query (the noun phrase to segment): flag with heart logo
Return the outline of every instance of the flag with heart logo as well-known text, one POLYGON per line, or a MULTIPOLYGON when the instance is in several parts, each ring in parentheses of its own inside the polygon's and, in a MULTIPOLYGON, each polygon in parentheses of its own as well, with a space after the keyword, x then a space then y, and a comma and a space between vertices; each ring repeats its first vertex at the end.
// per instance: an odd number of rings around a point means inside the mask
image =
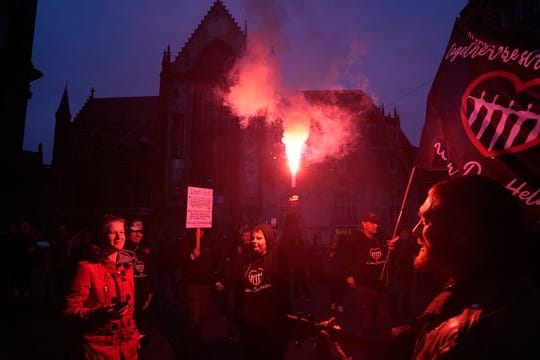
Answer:
POLYGON ((473 174, 487 175, 502 183, 522 202, 530 220, 540 223, 540 33, 539 29, 521 28, 505 29, 504 32, 484 34, 474 31, 459 19, 457 19, 428 97, 426 116, 416 161, 416 167, 431 170, 445 169, 450 176, 473 174))

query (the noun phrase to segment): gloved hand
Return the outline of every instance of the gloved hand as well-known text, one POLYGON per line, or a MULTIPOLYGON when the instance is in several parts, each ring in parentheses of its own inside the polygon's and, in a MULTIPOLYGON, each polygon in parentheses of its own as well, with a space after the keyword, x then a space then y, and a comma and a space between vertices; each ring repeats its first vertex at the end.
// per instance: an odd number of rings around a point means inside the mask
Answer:
POLYGON ((123 316, 128 312, 130 305, 126 302, 120 302, 114 305, 106 306, 96 309, 96 317, 101 319, 108 320, 120 319, 123 316))

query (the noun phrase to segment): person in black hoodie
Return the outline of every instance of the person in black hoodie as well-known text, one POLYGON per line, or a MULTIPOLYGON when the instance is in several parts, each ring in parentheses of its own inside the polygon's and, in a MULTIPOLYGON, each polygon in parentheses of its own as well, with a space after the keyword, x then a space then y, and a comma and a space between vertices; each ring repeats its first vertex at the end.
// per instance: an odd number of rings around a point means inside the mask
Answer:
POLYGON ((241 280, 241 295, 238 303, 240 320, 239 325, 240 339, 245 360, 256 359, 283 359, 288 342, 286 313, 290 310, 290 302, 286 269, 280 261, 276 247, 275 234, 273 228, 267 224, 254 225, 251 243, 253 251, 252 255, 245 263, 239 276, 241 280))
POLYGON ((373 211, 366 211, 360 216, 358 231, 354 232, 352 236, 338 246, 337 255, 343 265, 345 272, 345 283, 349 290, 346 294, 346 299, 351 308, 344 307, 348 320, 354 321, 358 332, 371 337, 377 337, 386 336, 392 325, 390 299, 385 279, 381 278, 381 275, 389 249, 396 240, 390 241, 387 236, 379 231, 379 218, 373 211))

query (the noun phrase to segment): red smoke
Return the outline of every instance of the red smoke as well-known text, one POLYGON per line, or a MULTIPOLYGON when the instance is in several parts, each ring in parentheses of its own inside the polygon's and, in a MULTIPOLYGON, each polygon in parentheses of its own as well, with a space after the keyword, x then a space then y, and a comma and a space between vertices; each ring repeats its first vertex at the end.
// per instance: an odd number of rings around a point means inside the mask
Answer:
MULTIPOLYGON (((306 100, 302 92, 290 89, 285 83, 280 60, 288 45, 281 35, 281 21, 286 18, 283 6, 279 6, 279 2, 249 1, 248 6, 259 20, 260 28, 249 32, 246 52, 236 63, 230 75, 231 85, 230 90, 225 96, 225 102, 240 119, 242 127, 248 127, 252 118, 263 116, 269 124, 281 124, 283 131, 282 141, 285 145, 289 166, 294 180, 301 159, 313 164, 330 158, 338 158, 346 155, 357 137, 357 127, 352 114, 335 105, 314 104, 306 100)), ((321 77, 335 73, 335 69, 323 69, 320 73, 321 77)), ((300 74, 307 64, 296 64, 300 74)))

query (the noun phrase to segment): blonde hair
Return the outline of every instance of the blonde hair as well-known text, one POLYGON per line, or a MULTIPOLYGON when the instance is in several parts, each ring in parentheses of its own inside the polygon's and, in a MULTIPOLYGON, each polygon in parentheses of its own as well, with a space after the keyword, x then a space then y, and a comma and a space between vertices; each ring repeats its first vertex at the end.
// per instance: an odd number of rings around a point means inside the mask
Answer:
POLYGON ((107 233, 109 225, 113 222, 119 221, 120 222, 125 225, 125 219, 122 217, 110 214, 105 214, 102 219, 101 224, 101 229, 103 233, 107 233))

